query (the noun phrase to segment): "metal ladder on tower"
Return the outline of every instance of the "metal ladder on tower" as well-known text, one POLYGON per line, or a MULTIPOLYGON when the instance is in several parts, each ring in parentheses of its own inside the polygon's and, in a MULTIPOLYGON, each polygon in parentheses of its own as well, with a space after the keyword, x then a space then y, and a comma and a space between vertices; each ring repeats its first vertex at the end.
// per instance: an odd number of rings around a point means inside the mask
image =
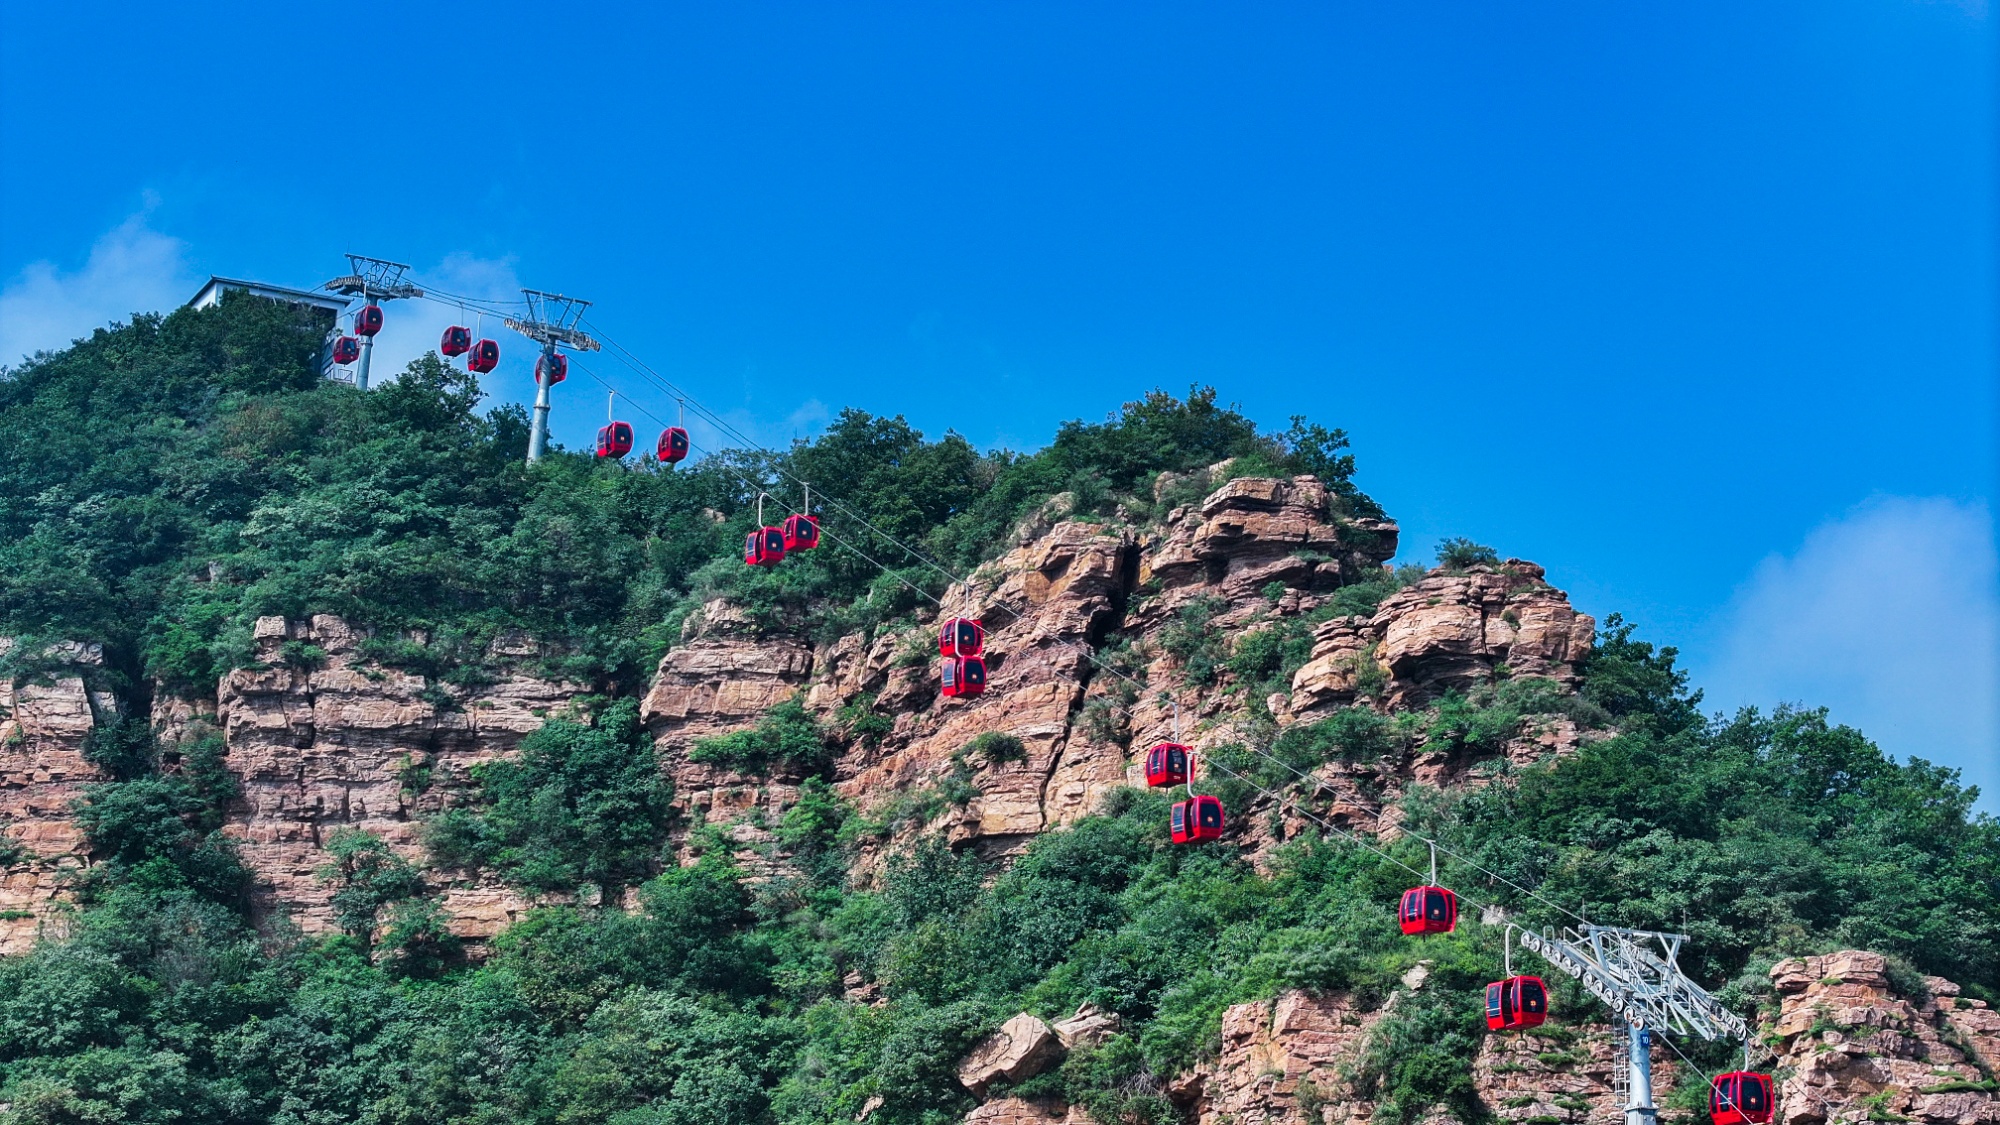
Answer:
POLYGON ((1623 1109, 1630 1106, 1630 1027, 1622 1021, 1614 1025, 1612 1083, 1615 1104, 1623 1109))

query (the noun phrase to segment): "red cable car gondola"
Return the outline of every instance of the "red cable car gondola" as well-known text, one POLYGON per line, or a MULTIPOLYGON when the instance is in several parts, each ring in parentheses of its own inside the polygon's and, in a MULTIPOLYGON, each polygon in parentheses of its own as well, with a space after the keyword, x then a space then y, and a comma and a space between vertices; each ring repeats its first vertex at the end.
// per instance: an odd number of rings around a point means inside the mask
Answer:
POLYGON ((660 436, 657 446, 657 457, 662 463, 673 464, 685 459, 689 453, 690 445, 687 430, 676 426, 667 428, 660 436))
POLYGON ((1714 1125, 1763 1125, 1772 1119, 1774 1108, 1772 1080, 1769 1075, 1746 1071, 1735 1071, 1717 1076, 1712 1082, 1710 1112, 1714 1125))
POLYGON ((785 549, 789 552, 813 549, 819 544, 819 527, 817 517, 809 514, 794 514, 786 518, 781 525, 785 549))
POLYGON ((355 335, 374 337, 384 326, 384 315, 379 305, 367 304, 355 314, 355 335))
POLYGON ((495 369, 499 360, 500 351, 497 342, 491 339, 480 339, 472 346, 466 360, 468 370, 477 373, 488 373, 495 369))
POLYGON ((360 350, 359 342, 355 338, 347 336, 341 336, 334 343, 332 349, 332 358, 335 363, 344 365, 353 363, 359 358, 360 350))
POLYGON ((1148 787, 1166 787, 1185 783, 1188 779, 1191 747, 1173 742, 1163 742, 1153 746, 1148 752, 1145 767, 1148 787))
POLYGON ((1399 920, 1404 934, 1444 933, 1454 931, 1458 912, 1456 894, 1449 889, 1433 884, 1407 890, 1403 896, 1399 911, 1399 920))
POLYGON ((1486 992, 1486 1019, 1490 1030, 1517 1030, 1538 1026, 1547 1020, 1548 996, 1545 982, 1538 976, 1516 975, 1488 985, 1486 992))
POLYGON ((782 530, 775 526, 766 526, 750 532, 746 539, 745 554, 745 564, 753 566, 775 566, 784 559, 785 549, 782 530))
POLYGON ((1218 797, 1204 794, 1173 804, 1171 811, 1171 831, 1173 843, 1180 844, 1220 839, 1224 824, 1224 809, 1218 797))
POLYGON ((942 623, 939 636, 939 652, 945 656, 977 656, 983 653, 984 629, 977 620, 962 618, 952 618, 942 623))
POLYGON ((455 357, 469 351, 472 346, 472 336, 469 328, 458 325, 453 325, 445 329, 442 335, 439 350, 445 357, 455 357))
POLYGON ((943 663, 942 684, 941 693, 947 697, 972 696, 982 694, 986 686, 987 670, 983 658, 976 656, 946 657, 943 663))
POLYGON ((630 453, 633 445, 633 430, 629 423, 622 421, 612 421, 599 429, 597 439, 596 456, 603 458, 621 458, 630 453))
POLYGON ((559 353, 552 355, 543 355, 536 360, 535 377, 539 385, 546 377, 549 387, 558 384, 567 378, 567 357, 559 353))

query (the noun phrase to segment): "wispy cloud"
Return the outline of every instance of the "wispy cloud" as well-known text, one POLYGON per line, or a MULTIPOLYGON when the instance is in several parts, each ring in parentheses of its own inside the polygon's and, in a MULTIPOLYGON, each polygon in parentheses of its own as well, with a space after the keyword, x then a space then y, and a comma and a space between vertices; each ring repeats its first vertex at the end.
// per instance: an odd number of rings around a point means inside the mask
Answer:
POLYGON ((98 239, 80 270, 65 271, 52 261, 31 262, 0 290, 0 363, 14 364, 39 350, 60 348, 100 327, 141 312, 169 310, 191 296, 198 282, 186 262, 186 243, 149 227, 150 205, 98 239))
POLYGON ((1987 507, 1942 498, 1880 498, 1814 530, 1793 555, 1768 557, 1739 591, 1724 620, 1721 658, 1700 676, 1710 703, 1727 707, 1788 701, 1828 706, 1834 719, 1858 727, 1890 752, 1958 767, 1983 790, 1983 807, 2000 809, 2000 561, 1996 561, 1992 516, 1987 507))

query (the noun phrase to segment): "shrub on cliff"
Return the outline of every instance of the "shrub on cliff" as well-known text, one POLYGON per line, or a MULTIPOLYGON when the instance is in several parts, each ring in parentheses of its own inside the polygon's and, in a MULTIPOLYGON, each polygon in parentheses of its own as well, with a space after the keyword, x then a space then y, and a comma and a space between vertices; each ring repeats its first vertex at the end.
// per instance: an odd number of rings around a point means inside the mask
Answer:
POLYGON ((428 825, 426 840, 434 859, 447 867, 494 867, 513 884, 539 891, 572 892, 589 883, 609 895, 652 874, 657 867, 671 812, 671 787, 660 772, 651 743, 638 721, 636 700, 614 702, 592 724, 554 719, 523 740, 519 756, 474 766, 475 796, 469 804, 447 810, 428 825))
POLYGON ((762 773, 781 763, 806 775, 820 772, 830 764, 834 753, 829 734, 796 695, 773 707, 751 728, 697 741, 687 754, 690 760, 752 774, 762 773))

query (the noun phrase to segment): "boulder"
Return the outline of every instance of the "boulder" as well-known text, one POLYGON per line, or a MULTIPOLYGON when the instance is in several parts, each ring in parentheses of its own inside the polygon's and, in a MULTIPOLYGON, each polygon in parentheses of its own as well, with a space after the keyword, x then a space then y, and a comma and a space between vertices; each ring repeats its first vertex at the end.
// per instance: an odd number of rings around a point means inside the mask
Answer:
POLYGON ((983 1096, 988 1087, 996 1081, 1019 1082, 1040 1073, 1063 1055, 1063 1047, 1054 1030, 1039 1018, 1023 1012, 1005 1022, 1000 1029, 980 1042, 959 1064, 956 1072, 961 1083, 976 1096, 983 1096))
POLYGON ((1080 1045, 1094 1044, 1119 1030, 1121 1020, 1115 1013, 1107 1013, 1089 1003, 1082 1004, 1071 1018, 1053 1024, 1053 1029, 1065 1050, 1073 1050, 1080 1045))
POLYGON ((963 1119, 964 1125, 1091 1125, 1091 1119, 1078 1108, 1044 1104, 1012 1097, 994 1100, 976 1108, 963 1119))

